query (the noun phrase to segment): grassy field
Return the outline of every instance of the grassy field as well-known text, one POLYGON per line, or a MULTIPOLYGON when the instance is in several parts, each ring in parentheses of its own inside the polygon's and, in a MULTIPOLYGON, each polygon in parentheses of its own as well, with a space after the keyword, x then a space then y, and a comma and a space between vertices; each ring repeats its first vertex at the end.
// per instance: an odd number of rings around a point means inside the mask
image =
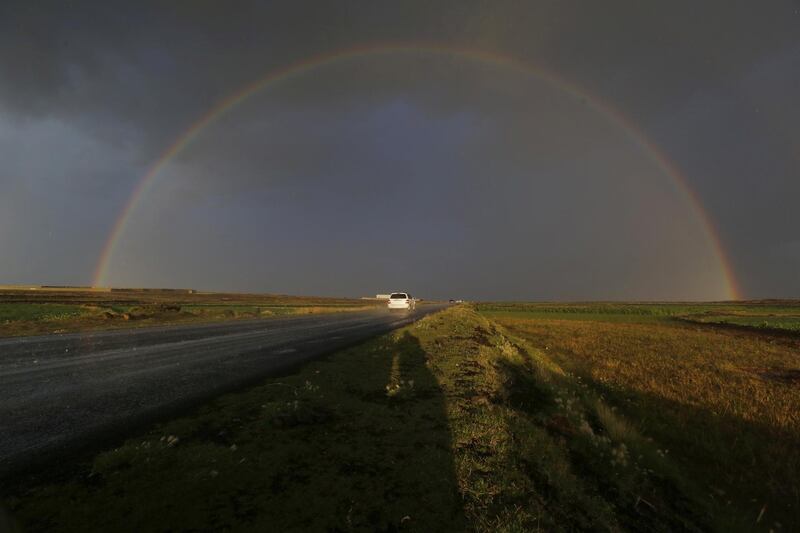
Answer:
POLYGON ((312 363, 292 375, 270 379, 250 390, 225 396, 181 418, 158 425, 116 447, 78 462, 68 473, 49 480, 22 481, 3 498, 22 525, 30 531, 260 530, 291 531, 549 531, 604 530, 619 531, 798 530, 797 386, 754 368, 797 369, 797 346, 778 340, 680 323, 654 324, 508 318, 489 319, 466 305, 430 316, 408 327, 312 363))
MULTIPOLYGON (((799 309, 793 306, 715 306, 711 309, 676 306, 641 306, 641 314, 618 312, 617 306, 597 307, 595 313, 576 312, 575 306, 553 307, 544 312, 537 306, 481 306, 482 312, 535 347, 543 349, 554 362, 585 385, 629 421, 630 426, 652 441, 680 467, 686 478, 694 481, 701 498, 720 522, 745 530, 758 524, 776 530, 796 530, 800 525, 800 340, 800 336, 768 334, 759 321, 752 329, 717 327, 716 317, 778 316, 784 321, 799 309), (692 323, 668 319, 688 316, 692 323)), ((752 323, 750 318, 735 323, 744 327, 752 323)))
POLYGON ((800 314, 795 310, 795 315, 779 314, 770 314, 766 315, 752 314, 718 314, 710 313, 688 317, 687 320, 711 324, 740 326, 752 328, 779 330, 785 330, 800 333, 800 314))
POLYGON ((489 303, 481 304, 481 311, 485 314, 498 317, 532 319, 550 319, 611 322, 642 323, 670 322, 678 320, 723 326, 737 326, 779 331, 800 332, 800 302, 767 300, 742 303, 677 303, 673 304, 653 303, 585 303, 563 304, 539 303, 489 303))
POLYGON ((43 334, 90 330, 227 320, 367 309, 379 304, 373 301, 354 299, 297 297, 278 295, 258 295, 146 290, 95 291, 67 290, 24 290, 0 289, 0 337, 43 334))

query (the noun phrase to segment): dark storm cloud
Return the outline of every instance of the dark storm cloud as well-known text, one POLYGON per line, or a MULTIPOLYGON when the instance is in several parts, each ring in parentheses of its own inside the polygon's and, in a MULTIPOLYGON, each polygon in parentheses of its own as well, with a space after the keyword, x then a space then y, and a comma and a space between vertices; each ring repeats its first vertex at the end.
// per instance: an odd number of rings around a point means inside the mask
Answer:
MULTIPOLYGON (((175 119, 189 119, 232 90, 274 68, 313 55, 360 44, 397 41, 443 43, 497 51, 552 68, 616 101, 619 105, 643 103, 672 107, 674 97, 686 97, 699 87, 716 86, 737 78, 752 64, 792 43, 797 25, 791 4, 774 3, 754 13, 750 3, 672 3, 662 10, 640 2, 573 4, 557 2, 454 2, 431 9, 429 2, 287 2, 222 4, 215 2, 165 3, 89 2, 44 4, 27 2, 5 3, 0 24, 0 62, 3 79, 14 81, 1 86, 3 100, 10 109, 43 113, 104 113, 160 129, 175 119)), ((395 90, 397 80, 387 75, 384 90, 395 90)), ((323 99, 329 92, 320 86, 314 94, 323 99)), ((351 88, 360 89, 357 78, 351 88)))
MULTIPOLYGON (((800 295, 796 230, 800 217, 791 200, 798 197, 800 36, 798 8, 790 2, 585 3, 535 2, 371 2, 170 3, 88 2, 63 3, 5 2, 0 7, 0 175, 4 251, 0 281, 87 280, 87 271, 122 203, 146 168, 189 125, 221 99, 272 70, 314 55, 377 42, 431 42, 501 53, 550 70, 612 103, 641 127, 674 159, 710 210, 749 295, 800 295), (42 246, 57 226, 63 248, 42 246)), ((456 197, 445 216, 429 207, 419 211, 441 231, 413 223, 408 244, 429 241, 431 286, 446 277, 453 288, 488 298, 494 293, 473 288, 487 269, 500 267, 486 258, 450 277, 453 263, 436 260, 435 245, 457 239, 458 227, 471 229, 453 255, 475 252, 467 241, 494 234, 492 254, 513 259, 504 282, 493 287, 497 297, 514 296, 534 272, 564 287, 552 297, 636 296, 647 281, 625 283, 637 274, 625 271, 624 246, 604 237, 618 259, 599 269, 605 288, 577 283, 575 272, 558 277, 566 255, 549 270, 519 250, 518 241, 537 231, 560 210, 539 204, 535 225, 519 200, 532 182, 529 175, 550 176, 546 191, 568 208, 562 226, 585 224, 592 205, 581 200, 585 182, 569 180, 592 171, 614 184, 613 165, 631 172, 651 173, 633 158, 622 158, 624 138, 605 146, 597 137, 612 135, 578 106, 535 119, 545 105, 517 111, 533 98, 551 98, 516 74, 456 59, 409 56, 318 68, 317 81, 279 85, 224 119, 174 162, 175 182, 161 192, 165 199, 191 198, 211 210, 230 257, 265 264, 267 258, 237 249, 253 245, 240 230, 254 219, 226 206, 258 201, 314 206, 319 214, 304 216, 323 224, 328 217, 340 220, 330 234, 317 235, 288 206, 282 216, 295 224, 274 247, 303 242, 335 254, 329 242, 346 243, 353 260, 342 260, 336 275, 342 287, 361 292, 355 266, 363 255, 372 255, 381 235, 370 236, 352 213, 380 214, 363 203, 378 203, 383 194, 407 194, 415 184, 440 203, 456 197), (608 289, 614 267, 624 273, 618 286, 608 289), (361 250, 346 235, 366 231, 361 250), (453 193, 459 186, 491 196, 482 204, 479 194, 453 193), (492 217, 475 215, 492 204, 492 217), (575 120, 585 129, 568 127, 575 120)), ((260 274, 286 277, 288 287, 303 289, 302 279, 287 278, 287 271, 318 256, 310 252, 287 252, 231 288, 259 288, 260 274)), ((161 262, 129 275, 142 283, 182 285, 161 262)), ((572 244, 551 240, 552 249, 575 246, 588 250, 591 235, 574 231, 572 244)), ((206 274, 191 281, 207 285, 223 267, 209 260, 206 274)), ((140 254, 167 253, 164 246, 151 242, 140 254)), ((608 220, 604 233, 618 232, 623 220, 608 220)), ((404 275, 400 267, 387 266, 386 279, 404 275)), ((614 196, 609 194, 604 212, 614 212, 614 196)), ((189 226, 175 235, 193 233, 189 226)))

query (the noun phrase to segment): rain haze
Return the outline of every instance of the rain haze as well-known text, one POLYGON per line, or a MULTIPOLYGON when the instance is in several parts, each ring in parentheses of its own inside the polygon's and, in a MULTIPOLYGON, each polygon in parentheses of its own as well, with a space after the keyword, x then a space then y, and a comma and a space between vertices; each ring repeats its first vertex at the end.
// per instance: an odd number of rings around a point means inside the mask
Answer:
POLYGON ((174 3, 59 3, 3 2, 0 19, 0 283, 192 288, 231 291, 356 296, 402 288, 430 298, 507 299, 726 299, 800 296, 800 8, 793 2, 578 3, 574 2, 372 2, 174 3))

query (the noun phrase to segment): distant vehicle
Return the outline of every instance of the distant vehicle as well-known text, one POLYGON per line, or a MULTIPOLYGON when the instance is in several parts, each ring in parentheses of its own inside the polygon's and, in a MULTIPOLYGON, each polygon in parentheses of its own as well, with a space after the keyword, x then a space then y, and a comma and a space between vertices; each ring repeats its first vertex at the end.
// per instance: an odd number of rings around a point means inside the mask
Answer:
POLYGON ((415 301, 413 297, 407 293, 400 292, 396 293, 391 293, 388 303, 388 309, 400 309, 413 310, 415 307, 415 301))
POLYGON ((451 299, 450 298, 449 303, 454 303, 457 301, 453 299, 451 299))

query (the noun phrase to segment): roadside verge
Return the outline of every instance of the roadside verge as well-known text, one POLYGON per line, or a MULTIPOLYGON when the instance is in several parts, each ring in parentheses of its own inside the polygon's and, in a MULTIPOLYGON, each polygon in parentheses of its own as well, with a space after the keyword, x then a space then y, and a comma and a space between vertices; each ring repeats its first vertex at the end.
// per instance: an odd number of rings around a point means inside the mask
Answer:
POLYGON ((324 530, 416 530, 420 531, 608 529, 699 530, 708 528, 705 512, 668 460, 602 402, 549 359, 466 306, 458 306, 427 317, 407 327, 307 364, 293 375, 270 379, 244 392, 225 395, 189 415, 158 425, 114 449, 98 454, 71 478, 23 488, 6 497, 6 504, 27 530, 128 531, 181 529, 324 530))

